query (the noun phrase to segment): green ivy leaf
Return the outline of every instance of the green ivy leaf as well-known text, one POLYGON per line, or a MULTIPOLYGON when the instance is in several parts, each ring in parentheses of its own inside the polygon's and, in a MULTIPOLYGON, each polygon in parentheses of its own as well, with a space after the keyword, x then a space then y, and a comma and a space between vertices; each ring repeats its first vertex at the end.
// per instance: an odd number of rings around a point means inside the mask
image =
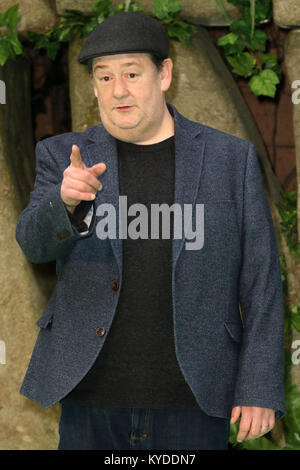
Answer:
POLYGON ((154 5, 152 11, 152 12, 157 18, 162 19, 167 16, 171 13, 176 13, 180 11, 181 10, 181 6, 180 5, 179 0, 154 0, 154 5))
POLYGON ((264 55, 263 53, 263 58, 265 66, 264 68, 267 69, 271 69, 275 72, 279 79, 280 79, 282 75, 282 71, 280 66, 277 61, 277 57, 276 54, 272 53, 265 53, 264 55))
POLYGON ((22 45, 19 40, 18 37, 17 33, 16 31, 7 36, 7 38, 13 48, 16 55, 22 55, 23 53, 22 45))
POLYGON ((16 32, 12 32, 7 36, 1 39, 0 40, 0 66, 3 66, 8 59, 16 60, 16 55, 20 55, 24 53, 23 52, 22 46, 18 39, 17 33, 16 32))
POLYGON ((179 41, 184 42, 188 48, 190 44, 190 39, 193 34, 197 32, 197 28, 193 25, 186 23, 178 17, 173 17, 169 16, 169 17, 164 18, 164 25, 166 28, 169 37, 179 41))
POLYGON ((20 19, 18 15, 18 4, 13 6, 3 13, 0 13, 0 26, 7 28, 8 32, 5 36, 0 39, 0 64, 2 67, 9 58, 15 60, 16 56, 23 54, 23 50, 17 34, 16 27, 20 19))
POLYGON ((289 374, 286 379, 285 386, 285 395, 286 413, 282 420, 287 449, 300 449, 300 440, 299 442, 300 434, 300 395, 298 389, 296 385, 292 383, 292 379, 289 374))
POLYGON ((291 320, 293 328, 294 327, 299 333, 300 331, 300 316, 298 315, 296 316, 292 316, 291 320))
POLYGON ((251 21, 247 21, 244 19, 238 19, 240 20, 235 20, 231 23, 229 28, 231 32, 235 33, 242 38, 248 42, 251 40, 251 21))
POLYGON ((257 22, 259 22, 263 21, 267 19, 271 16, 272 8, 271 0, 256 0, 255 9, 255 17, 257 22))
POLYGON ((84 26, 81 31, 81 37, 87 36, 89 34, 96 28, 99 23, 97 19, 98 18, 93 18, 85 25, 84 26))
POLYGON ((3 66, 11 54, 10 45, 6 38, 4 38, 0 40, 0 66, 3 66))
MULTIPOLYGON (((272 10, 272 6, 269 0, 256 0, 255 3, 255 24, 258 25, 262 22, 270 18, 272 10)), ((248 2, 249 7, 245 6, 241 8, 243 20, 244 18, 246 21, 251 23, 251 15, 250 2, 248 2)))
POLYGON ((247 450, 282 450, 282 449, 269 439, 263 436, 264 437, 256 438, 258 439, 247 440, 243 441, 243 448, 247 450))
POLYGON ((73 30, 73 27, 71 26, 69 26, 64 29, 61 29, 57 31, 56 38, 57 41, 62 42, 69 41, 71 38, 71 34, 73 30))
POLYGON ((274 71, 269 69, 266 69, 261 71, 256 75, 252 77, 249 81, 249 86, 250 88, 256 96, 262 95, 267 96, 274 98, 276 91, 276 86, 279 82, 279 79, 277 75, 274 71))
MULTIPOLYGON (((43 48, 46 49, 49 42, 49 38, 45 35, 41 34, 36 34, 35 37, 34 42, 35 40, 35 49, 43 48)), ((34 37, 32 36, 30 35, 30 37, 34 37)))
POLYGON ((249 42, 249 49, 254 51, 255 50, 264 51, 266 46, 266 44, 267 36, 265 32, 259 29, 255 29, 254 32, 253 37, 249 42))
POLYGON ((239 38, 237 34, 231 32, 219 38, 217 42, 218 45, 223 47, 226 54, 232 54, 242 52, 245 46, 243 41, 239 38))
POLYGON ((106 17, 107 17, 114 13, 114 12, 111 5, 111 0, 96 0, 93 7, 93 11, 96 13, 105 15, 103 16, 106 17))
POLYGON ((48 56, 51 60, 55 60, 55 59, 60 48, 60 43, 56 42, 48 42, 48 44, 46 46, 46 51, 48 56))
POLYGON ((234 56, 228 56, 227 59, 233 68, 233 72, 239 75, 244 77, 248 77, 252 74, 256 64, 256 60, 255 59, 252 55, 247 52, 244 52, 237 54, 234 56))
POLYGON ((273 65, 277 64, 277 57, 275 53, 264 53, 263 56, 264 62, 269 65, 273 65))
POLYGON ((61 18, 61 22, 70 20, 71 19, 75 19, 76 17, 79 19, 81 19, 83 14, 82 11, 74 9, 64 9, 65 13, 61 18))
POLYGON ((20 21, 20 17, 18 15, 18 3, 7 10, 3 13, 1 14, 0 12, 0 26, 5 26, 11 30, 14 30, 19 22, 20 21))

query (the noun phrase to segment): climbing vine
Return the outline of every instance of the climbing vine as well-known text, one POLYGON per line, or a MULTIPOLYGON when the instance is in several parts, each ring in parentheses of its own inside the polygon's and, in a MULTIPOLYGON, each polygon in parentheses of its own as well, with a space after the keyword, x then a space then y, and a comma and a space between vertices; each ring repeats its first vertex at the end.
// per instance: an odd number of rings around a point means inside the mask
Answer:
MULTIPOLYGON (((226 0, 237 7, 236 18, 229 25, 230 32, 219 38, 218 45, 224 49, 225 55, 232 68, 233 73, 248 79, 249 86, 253 93, 258 96, 262 95, 274 98, 276 91, 276 86, 280 83, 281 69, 278 63, 276 54, 266 52, 266 45, 267 37, 262 28, 265 21, 269 19, 272 13, 271 0, 226 0)), ((97 25, 110 16, 121 11, 143 11, 142 7, 133 1, 128 0, 116 7, 112 6, 111 0, 95 0, 92 15, 86 15, 80 11, 73 9, 65 10, 65 14, 59 18, 57 24, 45 33, 27 32, 27 38, 32 44, 35 49, 45 49, 49 57, 54 61, 62 43, 71 41, 78 34, 83 38, 95 29, 97 25)), ((197 28, 180 17, 181 6, 179 0, 154 0, 154 5, 152 11, 153 16, 163 24, 167 31, 170 38, 183 42, 188 46, 192 35, 197 32, 197 28)), ((17 55, 24 55, 23 47, 18 37, 16 27, 20 19, 18 15, 18 3, 0 15, 0 66, 4 65, 8 59, 15 59, 17 55)), ((216 0, 227 21, 228 17, 223 4, 223 0, 216 0)))
MULTIPOLYGON (((249 79, 248 84, 252 92, 257 96, 266 96, 274 98, 276 93, 276 87, 280 82, 282 72, 275 53, 266 53, 267 36, 263 29, 264 23, 270 19, 272 12, 272 7, 271 0, 227 0, 227 2, 237 6, 236 17, 230 24, 229 29, 230 32, 220 37, 217 44, 224 49, 226 58, 232 68, 232 72, 237 75, 249 79)), ((227 20, 229 19, 223 4, 223 0, 216 0, 223 14, 227 20)))
MULTIPOLYGON (((28 31, 27 38, 32 44, 35 49, 45 49, 50 59, 55 60, 62 43, 69 42, 78 34, 83 38, 95 29, 103 20, 116 13, 124 11, 143 11, 142 7, 132 1, 127 1, 115 7, 112 6, 111 0, 96 0, 93 7, 93 11, 92 15, 86 15, 79 10, 71 9, 65 10, 65 14, 59 18, 58 23, 49 30, 43 33, 39 33, 28 31)), ((155 0, 152 12, 154 18, 158 19, 165 27, 170 38, 183 42, 188 46, 190 42, 190 37, 198 30, 195 26, 181 19, 179 15, 181 8, 179 0, 155 0)), ((8 59, 15 59, 17 55, 25 55, 21 43, 18 38, 16 27, 20 20, 18 13, 18 3, 0 15, 0 65, 3 66, 8 59)))
POLYGON ((300 257, 300 243, 298 242, 297 219, 297 190, 286 191, 288 192, 281 191, 283 202, 277 206, 282 220, 280 224, 281 230, 285 237, 287 245, 291 252, 295 257, 300 257))
POLYGON ((19 40, 17 31, 16 27, 20 19, 18 15, 18 5, 14 5, 5 12, 0 14, 0 66, 3 66, 8 59, 15 59, 17 55, 23 54, 23 50, 22 45, 19 40))

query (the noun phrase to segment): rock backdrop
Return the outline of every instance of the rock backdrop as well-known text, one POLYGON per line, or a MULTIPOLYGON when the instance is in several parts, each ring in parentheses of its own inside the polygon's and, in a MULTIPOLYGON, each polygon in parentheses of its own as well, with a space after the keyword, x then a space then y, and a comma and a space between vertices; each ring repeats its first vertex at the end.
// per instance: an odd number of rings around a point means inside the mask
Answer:
POLYGON ((6 82, 6 104, 0 105, 0 263, 0 339, 5 345, 5 364, 0 362, 0 450, 19 449, 50 449, 55 448, 58 437, 57 423, 60 410, 58 406, 46 410, 19 394, 19 389, 31 355, 38 329, 35 324, 46 304, 53 288, 53 271, 47 266, 32 265, 25 257, 15 239, 15 228, 20 211, 27 205, 34 169, 32 165, 34 161, 31 120, 30 81, 30 66, 28 61, 21 58, 14 62, 10 61, 0 69, 0 79, 6 82))
POLYGON ((300 23, 300 2, 297 0, 273 0, 273 6, 274 22, 283 27, 299 27, 300 23))
MULTIPOLYGON (((215 0, 206 0, 205 2, 201 0, 181 0, 182 9, 181 13, 183 17, 188 18, 192 21, 199 24, 216 25, 228 24, 228 20, 225 19, 215 0)), ((94 0, 56 0, 56 8, 59 15, 64 14, 65 9, 77 9, 88 14, 93 11, 94 0)), ((136 3, 143 7, 144 13, 151 14, 154 3, 154 0, 137 0, 136 3)), ((224 0, 224 6, 230 18, 233 18, 233 12, 235 11, 235 7, 224 0)), ((118 0, 112 0, 112 4, 116 6, 123 2, 118 0)))
POLYGON ((20 33, 28 31, 33 31, 41 33, 46 31, 54 26, 57 16, 52 0, 0 0, 0 13, 4 12, 10 7, 16 4, 19 4, 19 15, 21 18, 17 28, 20 33))

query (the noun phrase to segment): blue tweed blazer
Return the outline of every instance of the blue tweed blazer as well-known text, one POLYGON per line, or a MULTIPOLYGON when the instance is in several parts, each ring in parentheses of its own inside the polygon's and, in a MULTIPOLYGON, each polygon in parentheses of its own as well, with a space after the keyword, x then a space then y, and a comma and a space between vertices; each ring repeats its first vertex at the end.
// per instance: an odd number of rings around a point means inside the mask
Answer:
MULTIPOLYGON (((267 407, 276 410, 276 417, 281 418, 285 414, 284 393, 284 357, 283 332, 284 310, 279 256, 271 214, 264 190, 258 160, 252 143, 208 126, 185 119, 172 104, 166 103, 175 121, 175 203, 193 205, 192 223, 195 224, 195 204, 204 204, 204 246, 197 250, 186 250, 184 237, 172 239, 172 286, 174 337, 177 360, 184 377, 202 410, 212 416, 229 418, 233 407, 238 405, 267 407)), ((40 329, 20 393, 48 408, 66 396, 82 379, 92 366, 103 346, 114 317, 122 284, 122 241, 121 237, 101 239, 96 234, 97 218, 96 209, 99 204, 108 203, 115 207, 118 227, 119 202, 118 165, 116 141, 101 124, 89 128, 83 132, 71 132, 44 139, 36 145, 36 181, 28 205, 19 216, 16 228, 16 239, 27 258, 34 263, 44 263, 56 260, 57 283, 50 299, 37 324, 40 329), (74 143, 80 147, 83 160, 88 167, 103 161, 108 169, 98 178, 103 184, 103 190, 98 192, 93 203, 94 213, 88 232, 82 235, 71 224, 60 194, 63 172, 70 163, 71 148, 74 143), (112 281, 117 281, 121 287, 117 291, 112 289, 112 281), (103 335, 96 334, 100 327, 103 335)))

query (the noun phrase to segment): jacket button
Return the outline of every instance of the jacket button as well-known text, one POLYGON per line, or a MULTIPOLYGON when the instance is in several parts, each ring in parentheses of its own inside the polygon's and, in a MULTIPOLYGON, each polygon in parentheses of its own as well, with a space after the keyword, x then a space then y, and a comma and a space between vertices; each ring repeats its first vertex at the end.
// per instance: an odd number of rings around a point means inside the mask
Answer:
POLYGON ((104 327, 99 327, 98 329, 97 327, 96 334, 96 335, 100 337, 104 336, 105 332, 106 331, 104 327))
POLYGON ((112 284, 112 289, 115 291, 117 291, 119 287, 119 285, 117 281, 113 281, 112 284))

